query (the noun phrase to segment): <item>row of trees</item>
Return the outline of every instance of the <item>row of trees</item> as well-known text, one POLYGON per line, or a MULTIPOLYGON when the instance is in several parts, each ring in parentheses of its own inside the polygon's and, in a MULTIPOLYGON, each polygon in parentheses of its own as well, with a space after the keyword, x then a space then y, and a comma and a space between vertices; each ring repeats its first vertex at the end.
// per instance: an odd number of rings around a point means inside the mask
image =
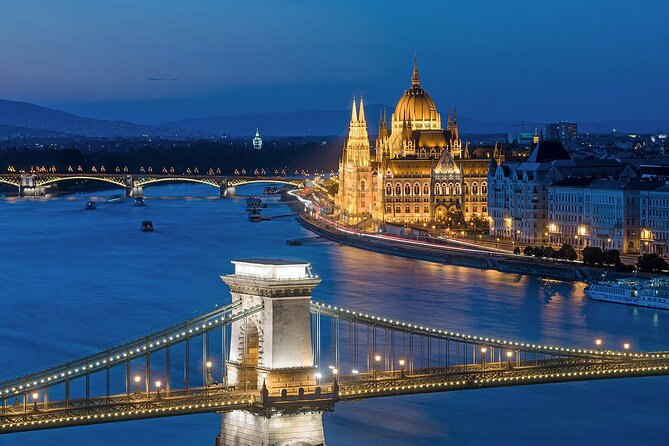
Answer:
MULTIPOLYGON (((615 266, 616 270, 621 271, 629 271, 635 268, 631 265, 622 264, 620 256, 620 252, 616 249, 606 250, 596 247, 585 247, 581 255, 583 263, 590 266, 615 266)), ((531 256, 539 258, 546 258, 558 260, 568 260, 573 261, 578 258, 577 252, 571 244, 563 244, 561 248, 557 250, 551 247, 546 247, 542 246, 538 247, 526 246, 522 252, 525 256, 531 256)), ((636 266, 640 271, 645 272, 658 273, 667 270, 669 266, 662 256, 652 253, 638 257, 636 266)), ((520 247, 515 247, 514 254, 521 254, 520 247)))

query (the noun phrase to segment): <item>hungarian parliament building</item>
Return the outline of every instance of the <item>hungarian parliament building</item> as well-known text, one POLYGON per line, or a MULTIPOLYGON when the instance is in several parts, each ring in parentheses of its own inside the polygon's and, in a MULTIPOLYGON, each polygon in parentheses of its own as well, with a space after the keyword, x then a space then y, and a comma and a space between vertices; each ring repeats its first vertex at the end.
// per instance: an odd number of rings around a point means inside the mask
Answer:
POLYGON ((410 86, 399 99, 388 124, 386 115, 381 116, 378 133, 373 151, 369 139, 363 100, 353 102, 348 134, 339 165, 339 189, 335 201, 335 216, 344 223, 366 229, 375 229, 384 223, 426 225, 447 223, 448 219, 460 211, 466 220, 476 217, 488 219, 488 174, 491 159, 500 165, 504 160, 503 151, 496 149, 472 149, 460 139, 456 114, 449 111, 445 130, 434 101, 422 87, 415 58, 410 86))

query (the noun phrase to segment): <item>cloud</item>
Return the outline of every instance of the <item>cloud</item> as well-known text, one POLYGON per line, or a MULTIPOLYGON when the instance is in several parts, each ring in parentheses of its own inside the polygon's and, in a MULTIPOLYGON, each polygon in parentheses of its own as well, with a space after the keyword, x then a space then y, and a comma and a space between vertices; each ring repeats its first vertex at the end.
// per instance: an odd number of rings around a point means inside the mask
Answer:
POLYGON ((178 81, 181 79, 177 78, 171 78, 153 77, 145 77, 144 79, 148 81, 178 81))

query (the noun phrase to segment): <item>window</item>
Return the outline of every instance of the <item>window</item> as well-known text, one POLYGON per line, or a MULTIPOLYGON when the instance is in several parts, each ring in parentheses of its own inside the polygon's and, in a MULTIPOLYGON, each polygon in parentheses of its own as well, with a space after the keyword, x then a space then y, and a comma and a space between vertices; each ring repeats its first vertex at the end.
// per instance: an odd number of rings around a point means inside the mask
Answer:
POLYGON ((487 206, 485 205, 482 206, 482 211, 483 213, 487 213, 488 211, 487 206))
POLYGON ((389 182, 388 184, 387 182, 385 192, 386 190, 386 196, 392 196, 392 186, 389 182))
POLYGON ((414 210, 414 211, 416 214, 420 213, 420 209, 419 205, 415 205, 414 210))
POLYGON ((430 206, 426 205, 425 204, 423 212, 426 214, 429 214, 429 207, 430 206))
POLYGON ((426 182, 423 186, 423 195, 429 195, 429 184, 427 183, 426 182))
POLYGON ((469 194, 469 185, 466 181, 464 184, 464 192, 465 194, 469 194))
POLYGON ((481 193, 487 195, 488 191, 487 187, 487 183, 485 182, 483 182, 481 186, 481 193))
POLYGON ((406 205, 405 208, 405 212, 406 214, 410 214, 411 212, 411 207, 408 205, 406 205))
POLYGON ((455 186, 455 192, 457 195, 461 195, 462 191, 461 190, 461 185, 460 183, 456 183, 455 186))
POLYGON ((406 183, 404 189, 404 195, 406 196, 410 196, 411 194, 411 188, 410 184, 406 183))
POLYGON ((435 195, 442 195, 442 190, 441 185, 437 183, 435 186, 435 195))
POLYGON ((417 183, 415 183, 414 186, 414 195, 418 196, 419 194, 420 196, 420 185, 417 183))
POLYGON ((395 187, 395 194, 396 196, 400 196, 402 195, 402 191, 401 186, 398 182, 395 187))
POLYGON ((386 207, 386 214, 391 214, 392 212, 392 206, 388 205, 386 207))
POLYGON ((395 208, 395 212, 396 214, 400 214, 401 212, 401 208, 398 204, 395 208))
POLYGON ((472 185, 472 194, 477 195, 478 193, 478 185, 475 181, 472 185))
POLYGON ((366 184, 365 180, 361 180, 360 183, 360 191, 366 191, 366 184))

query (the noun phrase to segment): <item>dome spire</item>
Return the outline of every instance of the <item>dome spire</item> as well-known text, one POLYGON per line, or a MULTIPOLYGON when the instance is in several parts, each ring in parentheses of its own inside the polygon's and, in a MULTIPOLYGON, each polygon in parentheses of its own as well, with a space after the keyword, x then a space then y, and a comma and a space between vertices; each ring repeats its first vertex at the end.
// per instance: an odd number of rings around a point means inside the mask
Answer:
POLYGON ((412 78, 412 85, 418 85, 420 84, 420 80, 419 75, 417 64, 417 55, 415 50, 414 53, 414 62, 412 78))

